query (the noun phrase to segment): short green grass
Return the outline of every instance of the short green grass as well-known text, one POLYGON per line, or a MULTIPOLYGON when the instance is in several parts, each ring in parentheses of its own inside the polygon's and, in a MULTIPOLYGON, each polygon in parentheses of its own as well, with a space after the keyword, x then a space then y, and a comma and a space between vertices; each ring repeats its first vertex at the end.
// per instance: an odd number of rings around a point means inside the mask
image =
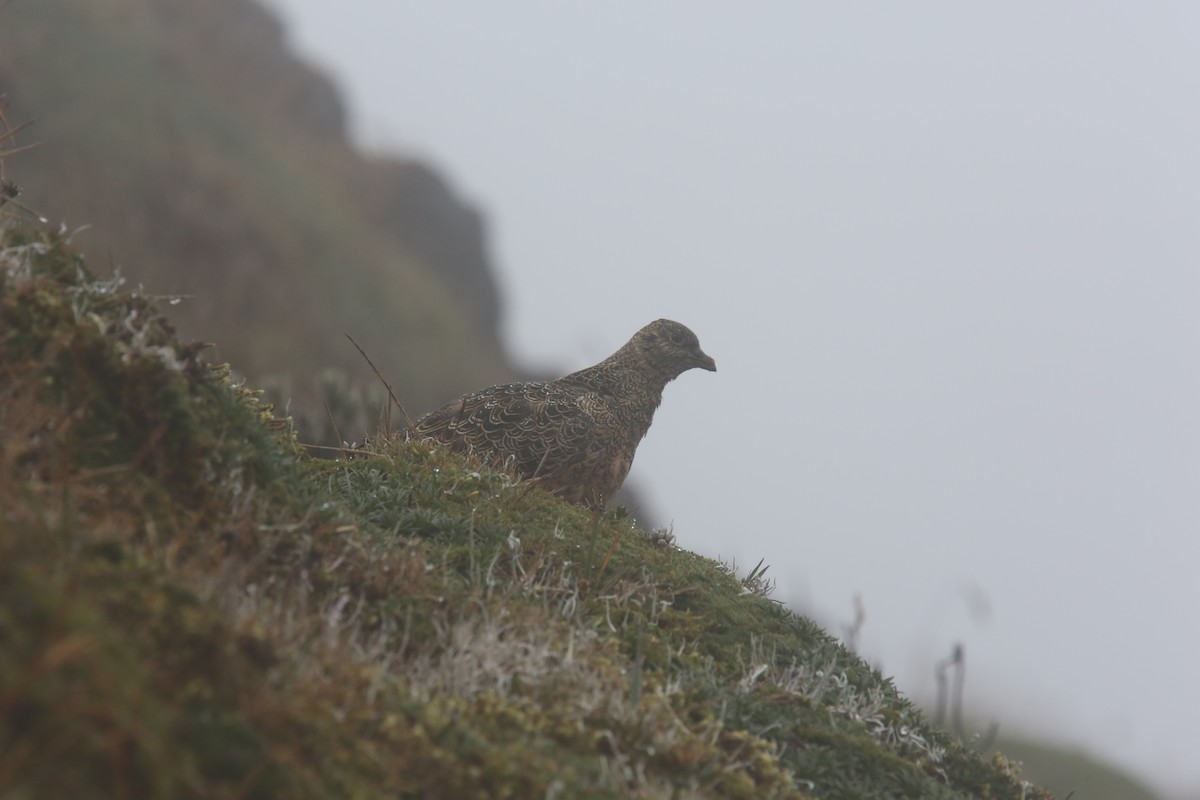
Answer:
POLYGON ((9 226, 0 251, 0 797, 808 798, 1046 798, 999 756, 988 762, 935 729, 884 678, 810 622, 772 601, 762 580, 672 546, 669 537, 645 532, 619 511, 597 516, 447 453, 379 436, 343 460, 310 460, 255 395, 178 343, 151 299, 91 275, 62 237, 9 226))

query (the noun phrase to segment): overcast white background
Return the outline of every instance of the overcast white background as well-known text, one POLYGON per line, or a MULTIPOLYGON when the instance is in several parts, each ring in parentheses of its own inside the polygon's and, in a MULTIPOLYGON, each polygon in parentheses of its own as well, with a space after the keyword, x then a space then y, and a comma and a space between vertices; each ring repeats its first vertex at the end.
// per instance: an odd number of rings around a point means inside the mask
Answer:
POLYGON ((1155 2, 822 4, 465 2, 270 1, 288 17, 292 39, 346 89, 357 138, 372 147, 430 159, 487 218, 506 305, 506 343, 523 364, 564 372, 598 361, 648 321, 665 315, 691 325, 721 371, 688 373, 672 384, 632 472, 683 547, 750 567, 765 557, 782 595, 837 629, 860 593, 868 613, 860 649, 913 696, 932 697, 934 664, 959 640, 967 647, 967 712, 1110 758, 1169 790, 1200 792, 1200 587, 1200 377, 1200 4, 1155 2))

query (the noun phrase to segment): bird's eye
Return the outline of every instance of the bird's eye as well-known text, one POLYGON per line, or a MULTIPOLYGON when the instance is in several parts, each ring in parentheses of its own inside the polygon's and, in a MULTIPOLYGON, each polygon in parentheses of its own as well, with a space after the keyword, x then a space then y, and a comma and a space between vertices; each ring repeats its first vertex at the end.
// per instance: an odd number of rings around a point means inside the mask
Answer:
POLYGON ((682 333, 675 332, 669 333, 669 340, 673 345, 680 346, 685 346, 685 338, 682 333))

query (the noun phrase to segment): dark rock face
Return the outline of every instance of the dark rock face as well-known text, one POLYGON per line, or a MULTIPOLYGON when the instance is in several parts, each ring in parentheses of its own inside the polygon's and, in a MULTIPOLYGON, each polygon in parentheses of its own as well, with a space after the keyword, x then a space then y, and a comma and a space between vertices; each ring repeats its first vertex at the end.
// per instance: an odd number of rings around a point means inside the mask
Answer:
POLYGON ((181 62, 211 79, 229 76, 220 62, 236 65, 241 75, 252 77, 244 93, 241 80, 228 87, 232 96, 252 97, 256 106, 268 109, 307 134, 332 141, 344 141, 347 133, 347 114, 337 86, 323 74, 294 54, 289 48, 283 23, 267 9, 250 0, 206 0, 202 4, 191 0, 159 0, 138 3, 145 6, 144 13, 157 21, 159 30, 181 62), (212 60, 200 57, 206 52, 212 55, 212 60))
POLYGON ((390 228, 410 253, 435 269, 454 299, 468 309, 481 334, 497 338, 501 319, 501 299, 487 251, 486 225, 482 215, 462 202, 436 170, 422 162, 379 159, 359 176, 364 196, 377 224, 390 228))
POLYGON ((433 167, 418 161, 361 154, 347 139, 347 112, 334 82, 290 51, 284 26, 270 12, 251 0, 39 0, 6 5, 0 13, 0 92, 7 92, 9 120, 36 123, 16 144, 40 139, 41 147, 6 163, 7 177, 24 187, 23 201, 56 223, 90 227, 75 243, 95 265, 111 264, 152 292, 192 296, 167 310, 183 336, 219 343, 217 353, 253 380, 286 370, 297 390, 326 366, 374 380, 342 333, 352 332, 416 407, 480 382, 515 378, 499 342, 500 300, 488 254, 483 220, 433 167))

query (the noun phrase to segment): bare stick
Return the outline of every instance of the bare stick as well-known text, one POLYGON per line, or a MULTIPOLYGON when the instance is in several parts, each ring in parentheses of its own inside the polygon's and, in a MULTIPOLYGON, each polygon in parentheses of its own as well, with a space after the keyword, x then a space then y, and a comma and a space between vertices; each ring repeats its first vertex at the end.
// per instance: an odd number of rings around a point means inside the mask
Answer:
MULTIPOLYGON (((6 158, 14 155, 34 149, 40 146, 41 142, 35 142, 30 144, 19 146, 4 150, 0 150, 0 157, 6 158)), ((6 134, 4 138, 8 138, 12 134, 6 134)))
POLYGON ((344 447, 335 447, 299 442, 304 448, 339 452, 349 456, 382 456, 385 454, 364 449, 359 449, 344 447))
POLYGON ((935 724, 944 725, 948 698, 951 715, 951 726, 955 733, 962 737, 962 700, 965 666, 965 652, 961 643, 956 643, 950 656, 939 661, 935 668, 937 683, 937 709, 935 715, 935 724), (946 672, 949 667, 955 667, 954 696, 948 697, 946 672))
POLYGON ((340 431, 332 413, 331 409, 328 403, 323 401, 324 410, 326 411, 327 417, 333 429, 336 441, 344 446, 345 442, 340 435, 340 431))
POLYGON ((27 121, 11 127, 7 125, 7 121, 0 117, 0 122, 4 123, 4 130, 2 134, 0 134, 0 141, 11 138, 16 134, 29 127, 33 124, 32 120, 27 121))
POLYGON ((412 420, 394 393, 391 386, 384 378, 376 366, 363 349, 351 335, 347 333, 345 335, 352 343, 371 367, 377 377, 386 388, 391 400, 400 411, 406 422, 406 430, 412 431, 414 425, 412 420))

